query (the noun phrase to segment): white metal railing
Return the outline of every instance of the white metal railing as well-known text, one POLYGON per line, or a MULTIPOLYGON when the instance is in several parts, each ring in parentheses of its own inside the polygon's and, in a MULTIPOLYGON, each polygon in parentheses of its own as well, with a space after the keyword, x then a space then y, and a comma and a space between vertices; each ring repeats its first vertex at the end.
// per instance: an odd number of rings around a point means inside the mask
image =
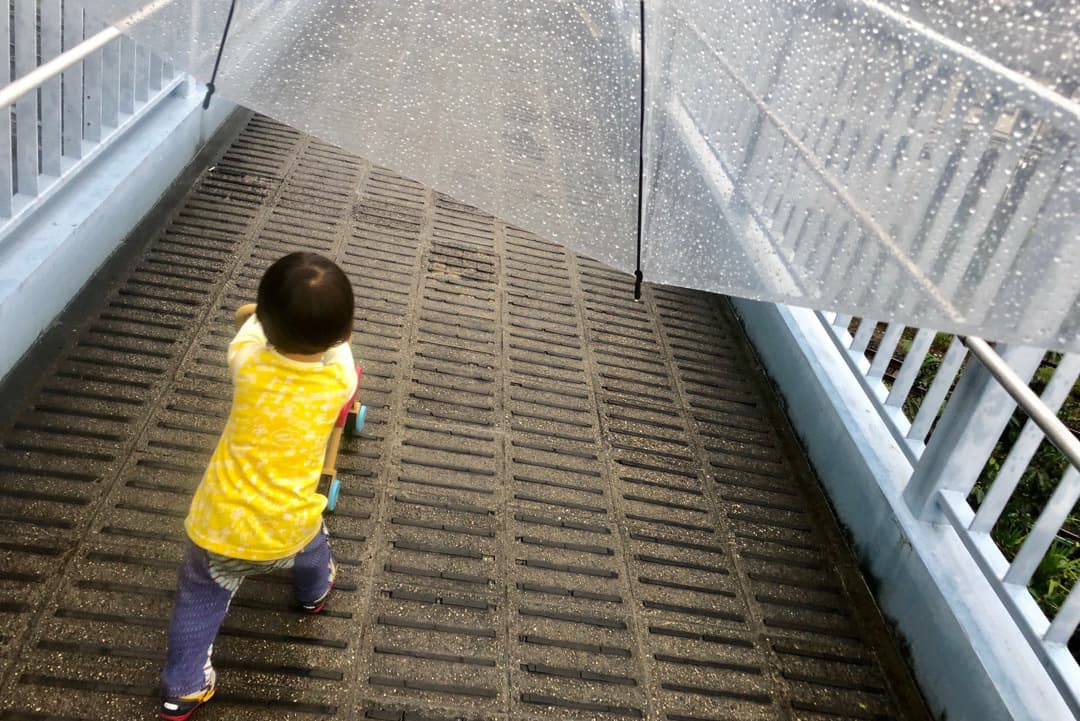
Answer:
POLYGON ((1080 354, 1061 354, 1039 397, 1028 387, 1028 380, 1044 362, 1046 350, 1020 346, 1003 348, 1000 355, 980 338, 943 337, 933 331, 818 312, 820 318, 914 467, 902 494, 914 516, 928 523, 947 523, 953 527, 1075 712, 1080 706, 1080 668, 1067 647, 1080 622, 1080 584, 1074 586, 1054 616, 1049 619, 1027 590, 1030 581, 1055 542, 1076 545, 1076 539, 1063 537, 1063 529, 1080 496, 1080 441, 1056 415, 1080 379, 1080 354), (1057 486, 1012 560, 1008 560, 991 535, 1044 439, 1051 441, 1068 462, 1057 486), (976 511, 968 500, 999 445, 1002 434, 1019 406, 1028 416, 976 511), (926 361, 932 354, 936 369, 926 361), (908 403, 919 399, 917 410, 908 403))
MULTIPOLYGON (((1003 307, 1015 312, 1010 332, 1021 337, 1024 323, 1048 325, 1063 347, 1076 339, 1076 321, 1057 311, 1074 307, 1080 288, 1058 250, 1070 247, 1076 218, 1073 166, 1080 129, 1080 109, 1074 99, 926 29, 877 0, 826 0, 814 3, 717 0, 714 13, 673 13, 667 28, 673 50, 660 60, 672 69, 667 128, 696 162, 749 262, 716 265, 769 291, 756 297, 789 297, 802 306, 820 303, 874 313, 936 318, 958 330, 985 327, 1003 307)), ((1038 399, 1026 385, 1046 356, 1044 349, 1015 346, 993 350, 978 338, 963 338, 833 313, 817 313, 911 465, 911 476, 901 480, 904 501, 918 522, 952 527, 1078 718, 1080 714, 1080 669, 1067 646, 1080 620, 1080 588, 1074 586, 1057 612, 1047 617, 1028 591, 1029 582, 1057 538, 1076 544, 1062 529, 1080 496, 1076 437, 1055 417, 1080 375, 1080 354, 1063 354, 1038 399), (1069 459, 1055 489, 1011 561, 990 536, 1046 437, 1069 459), (1028 417, 980 504, 969 501, 1020 401, 1028 417)))
POLYGON ((159 0, 112 27, 94 26, 84 12, 84 0, 3 0, 0 4, 0 37, 11 40, 9 62, 0 69, 0 238, 114 142, 128 128, 185 80, 183 75, 144 46, 120 35, 123 30, 174 0, 159 0))

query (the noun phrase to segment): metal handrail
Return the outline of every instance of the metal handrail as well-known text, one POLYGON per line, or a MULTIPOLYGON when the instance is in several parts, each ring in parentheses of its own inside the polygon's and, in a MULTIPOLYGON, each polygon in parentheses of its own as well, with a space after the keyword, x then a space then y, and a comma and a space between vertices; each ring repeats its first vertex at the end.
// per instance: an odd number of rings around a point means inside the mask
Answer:
POLYGON ((1045 435, 1066 457, 1075 467, 1080 468, 1080 441, 1071 431, 1029 387, 985 340, 977 337, 968 336, 961 339, 964 343, 1034 422, 1038 425, 1045 435))
POLYGON ((0 89, 0 108, 11 106, 27 94, 35 90, 49 80, 57 76, 122 35, 126 31, 175 2, 175 0, 155 0, 142 8, 45 63, 0 89))

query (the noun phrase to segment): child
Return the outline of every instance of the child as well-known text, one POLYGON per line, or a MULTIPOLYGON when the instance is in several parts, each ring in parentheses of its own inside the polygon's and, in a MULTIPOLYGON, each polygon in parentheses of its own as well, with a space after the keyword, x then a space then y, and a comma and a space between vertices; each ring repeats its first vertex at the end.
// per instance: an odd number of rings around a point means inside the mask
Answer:
POLYGON ((224 430, 192 502, 185 526, 189 538, 180 570, 162 680, 161 719, 183 721, 214 695, 216 677, 210 661, 212 646, 232 598, 246 575, 291 567, 295 597, 302 611, 320 613, 333 586, 336 572, 321 515, 328 500, 316 492, 328 439, 340 411, 355 393, 358 379, 349 344, 354 312, 353 290, 344 272, 330 260, 313 253, 293 253, 276 261, 261 277, 256 302, 237 311, 239 330, 228 348, 228 362, 234 385, 232 408, 224 430))

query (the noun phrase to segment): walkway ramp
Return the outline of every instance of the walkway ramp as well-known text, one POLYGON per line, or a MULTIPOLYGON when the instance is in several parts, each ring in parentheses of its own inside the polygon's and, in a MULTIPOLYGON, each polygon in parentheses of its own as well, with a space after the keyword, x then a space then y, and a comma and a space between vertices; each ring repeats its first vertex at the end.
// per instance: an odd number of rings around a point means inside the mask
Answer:
POLYGON ((230 612, 216 651, 221 693, 197 719, 333 719, 385 721, 647 719, 669 721, 743 721, 925 718, 807 469, 722 297, 650 285, 641 304, 633 301, 631 279, 307 136, 256 115, 195 184, 161 230, 110 264, 94 287, 10 378, 0 406, 0 721, 125 721, 152 717, 186 509, 226 417, 231 393, 224 360, 234 307, 253 298, 260 272, 284 252, 308 248, 334 257, 353 278, 358 304, 354 347, 365 368, 362 398, 370 409, 364 437, 347 442, 339 463, 345 494, 329 523, 343 574, 327 613, 317 618, 290 611, 286 577, 268 576, 247 581, 230 612))

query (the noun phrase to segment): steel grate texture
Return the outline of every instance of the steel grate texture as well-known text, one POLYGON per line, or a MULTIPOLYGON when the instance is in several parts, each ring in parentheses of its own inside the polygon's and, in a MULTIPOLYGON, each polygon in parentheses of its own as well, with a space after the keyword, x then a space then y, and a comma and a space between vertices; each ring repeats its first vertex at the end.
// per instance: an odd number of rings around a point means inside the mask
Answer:
POLYGON ((199 719, 352 719, 427 721, 517 719, 635 719, 721 721, 913 718, 881 666, 837 564, 850 563, 824 530, 809 487, 722 299, 702 293, 647 286, 643 303, 633 302, 630 279, 291 129, 256 115, 191 190, 162 233, 150 240, 53 355, 31 355, 34 382, 18 389, 0 432, 0 721, 123 720, 152 717, 186 509, 228 411, 230 389, 223 360, 234 307, 253 298, 260 273, 281 253, 308 248, 336 258, 355 284, 358 306, 354 347, 364 366, 363 401, 371 408, 364 437, 347 443, 339 463, 345 493, 330 524, 342 576, 327 613, 315 618, 290 613, 286 578, 272 575, 247 581, 233 605, 215 651, 222 689, 199 719))

